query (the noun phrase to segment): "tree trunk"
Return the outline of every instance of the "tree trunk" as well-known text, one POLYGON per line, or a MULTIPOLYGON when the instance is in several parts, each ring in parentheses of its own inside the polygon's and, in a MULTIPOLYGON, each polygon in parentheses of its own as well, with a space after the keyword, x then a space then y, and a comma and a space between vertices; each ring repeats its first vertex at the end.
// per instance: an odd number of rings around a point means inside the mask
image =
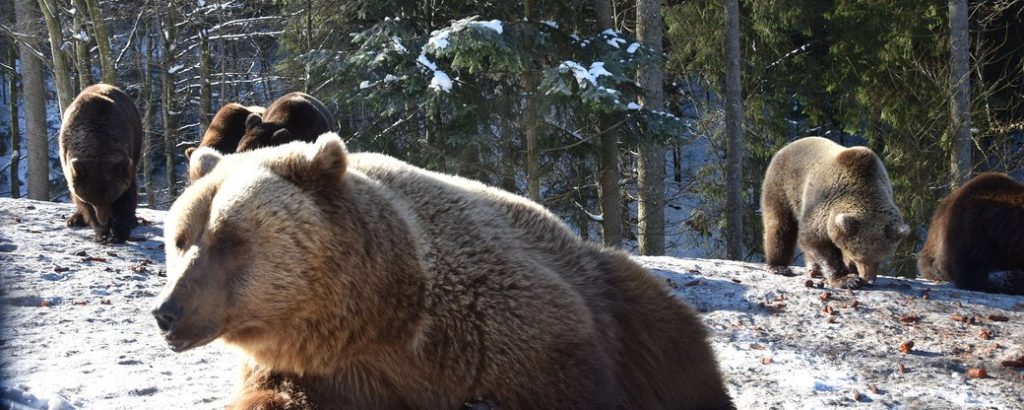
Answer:
POLYGON ((970 131, 971 122, 970 109, 969 43, 968 38, 968 5, 966 0, 949 0, 950 40, 950 78, 952 90, 952 98, 950 102, 951 125, 950 130, 952 143, 950 160, 951 164, 951 186, 955 188, 968 180, 972 171, 972 157, 970 131))
POLYGON ((204 24, 200 29, 199 37, 200 69, 200 86, 199 119, 200 122, 199 133, 197 140, 201 139, 204 132, 209 126, 212 115, 212 94, 210 77, 211 69, 211 60, 207 28, 204 24))
POLYGON ((151 26, 146 22, 143 30, 148 46, 142 51, 142 37, 139 38, 138 54, 140 58, 140 77, 142 81, 142 98, 144 103, 143 118, 143 133, 144 141, 142 155, 143 185, 146 193, 148 207, 156 210, 156 200, 153 181, 151 156, 153 139, 152 121, 153 117, 153 80, 150 68, 153 60, 153 44, 151 26))
POLYGON ((739 35, 739 0, 726 0, 726 31, 725 40, 726 66, 726 167, 727 215, 726 238, 728 259, 739 260, 744 257, 743 242, 743 222, 744 210, 742 196, 743 135, 744 131, 741 89, 739 35))
MULTIPOLYGON (((530 200, 540 202, 540 166, 539 162, 540 148, 540 127, 542 119, 539 110, 536 93, 540 82, 537 76, 536 67, 528 66, 525 73, 525 87, 524 128, 526 152, 527 195, 530 200)), ((524 16, 527 21, 533 21, 533 1, 527 0, 524 3, 524 16)))
MULTIPOLYGON (((640 141, 638 152, 638 182, 639 186, 638 207, 638 232, 640 253, 644 255, 663 255, 665 250, 665 217, 664 213, 665 191, 665 149, 661 143, 652 141, 647 138, 640 141)), ((637 4, 637 39, 654 52, 655 62, 638 70, 639 83, 644 90, 643 106, 649 110, 663 110, 663 93, 662 48, 663 26, 660 0, 640 0, 637 4)))
MULTIPOLYGON (((602 115, 598 122, 599 126, 598 185, 598 192, 602 215, 601 225, 603 241, 606 246, 613 247, 621 247, 623 236, 622 202, 620 200, 620 193, 619 182, 620 178, 619 165, 618 128, 614 128, 615 119, 607 115, 602 115)), ((597 32, 614 28, 610 0, 595 0, 595 10, 597 17, 597 32)))
MULTIPOLYGON (((22 73, 22 81, 26 127, 26 137, 28 144, 28 199, 49 201, 49 177, 48 132, 46 124, 45 92, 43 80, 43 65, 41 60, 34 54, 30 45, 20 41, 19 45, 22 73)), ((15 0, 16 25, 15 30, 29 39, 41 35, 40 18, 37 1, 27 0, 15 0)))
POLYGON ((11 198, 19 198, 21 197, 19 172, 20 162, 20 136, 17 99, 18 101, 17 73, 14 69, 16 66, 17 55, 13 41, 8 44, 8 59, 11 69, 8 79, 9 83, 10 98, 11 120, 10 128, 11 134, 11 153, 10 176, 11 198))
POLYGON ((53 64, 52 68, 60 113, 63 115, 65 109, 70 103, 76 94, 73 89, 64 54, 60 48, 64 43, 58 12, 60 6, 53 0, 38 0, 38 4, 42 12, 49 34, 49 40, 53 64))
POLYGON ((164 141, 164 147, 166 174, 166 183, 169 203, 175 198, 176 192, 175 160, 176 138, 176 127, 172 113, 174 109, 174 80, 170 71, 174 62, 175 23, 171 17, 172 10, 165 10, 160 22, 160 29, 162 41, 161 76, 162 92, 161 105, 164 141))
POLYGON ((107 84, 113 85, 117 85, 117 74, 106 23, 104 22, 102 11, 97 0, 85 0, 93 24, 94 32, 94 37, 96 41, 100 59, 102 74, 102 81, 107 84))
POLYGON ((78 74, 78 90, 80 91, 93 84, 91 69, 92 65, 89 50, 89 38, 86 25, 87 20, 83 14, 85 11, 85 7, 81 0, 74 0, 73 4, 76 10, 73 17, 74 26, 79 35, 75 36, 74 44, 76 57, 75 62, 76 70, 78 74), (81 37, 82 33, 86 33, 84 41, 81 37))

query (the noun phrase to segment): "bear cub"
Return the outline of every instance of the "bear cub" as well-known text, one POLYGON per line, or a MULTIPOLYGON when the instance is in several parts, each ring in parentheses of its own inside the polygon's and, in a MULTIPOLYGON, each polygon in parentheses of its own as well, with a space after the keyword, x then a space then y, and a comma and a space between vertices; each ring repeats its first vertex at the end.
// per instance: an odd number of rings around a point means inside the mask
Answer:
POLYGON ((929 228, 927 238, 918 258, 918 271, 924 277, 931 280, 952 281, 957 287, 962 289, 1001 293, 1024 294, 1024 282, 1020 281, 1024 267, 1024 244, 1021 240, 1024 227, 1024 185, 1003 173, 988 172, 980 174, 946 197, 940 204, 934 215, 929 228), (989 279, 991 272, 1010 271, 1005 284, 992 283, 989 279))
POLYGON ((880 159, 867 147, 846 148, 825 138, 807 137, 790 143, 774 155, 767 169, 763 183, 761 201, 766 262, 773 273, 791 275, 788 265, 792 262, 797 244, 803 250, 808 274, 812 276, 823 274, 831 287, 856 289, 874 280, 883 261, 891 256, 899 243, 910 231, 894 201, 890 180, 880 159))
POLYGON ((334 121, 328 110, 319 100, 308 94, 300 92, 292 92, 279 98, 272 103, 261 116, 254 113, 247 116, 244 124, 245 131, 243 136, 237 145, 237 152, 284 144, 291 141, 302 141, 311 142, 315 141, 319 135, 331 131, 334 121))
POLYGON ((141 157, 142 137, 142 124, 138 109, 129 96, 116 87, 104 84, 96 84, 86 88, 72 101, 65 111, 59 137, 59 148, 61 165, 76 209, 67 221, 68 226, 75 227, 91 226, 94 232, 94 240, 105 243, 125 242, 136 224, 137 189, 136 170, 141 157))

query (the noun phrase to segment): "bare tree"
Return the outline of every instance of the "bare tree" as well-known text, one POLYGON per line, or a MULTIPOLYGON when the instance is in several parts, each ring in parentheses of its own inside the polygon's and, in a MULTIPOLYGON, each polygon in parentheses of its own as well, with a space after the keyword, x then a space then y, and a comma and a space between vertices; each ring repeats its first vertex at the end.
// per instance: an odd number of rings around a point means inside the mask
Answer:
POLYGON ((740 73, 739 24, 739 0, 726 0, 726 29, 725 42, 726 64, 726 155, 727 225, 726 230, 727 254, 730 259, 739 260, 744 257, 743 244, 743 214, 742 183, 743 139, 744 131, 740 73))
POLYGON ((76 33, 73 37, 74 41, 75 55, 75 65, 78 76, 78 89, 79 91, 93 84, 91 69, 91 60, 89 51, 91 38, 88 34, 87 25, 88 20, 84 15, 86 8, 81 0, 73 0, 75 11, 73 15, 73 22, 76 33))
POLYGON ((62 115, 66 108, 70 103, 76 94, 71 83, 71 77, 66 62, 64 54, 61 48, 65 41, 63 35, 59 13, 59 4, 54 0, 38 0, 38 4, 43 16, 48 30, 52 61, 53 77, 57 93, 58 105, 62 115))
POLYGON ((139 66, 142 85, 142 97, 144 105, 143 116, 143 131, 144 141, 142 155, 143 185, 145 189, 148 204, 150 208, 156 209, 156 199, 154 188, 151 157, 153 142, 153 81, 151 67, 153 59, 154 45, 151 27, 148 22, 143 25, 144 38, 146 42, 145 52, 142 48, 142 38, 138 41, 137 54, 140 61, 139 66))
POLYGON ((952 89, 952 97, 950 103, 950 115, 951 119, 950 130, 952 137, 952 143, 950 160, 951 170, 951 186, 955 188, 969 179, 972 171, 970 128, 971 124, 970 103, 970 82, 968 28, 968 6, 966 0, 949 0, 950 42, 950 85, 952 89))
MULTIPOLYGON (((638 232, 639 252, 644 255, 662 255, 665 250, 665 217, 664 213, 665 191, 665 149, 660 142, 645 140, 639 143, 638 172, 639 195, 638 200, 638 232)), ((664 100, 663 84, 664 74, 661 64, 662 58, 662 42, 664 25, 662 19, 661 0, 639 0, 637 4, 636 32, 638 40, 655 54, 655 62, 638 70, 639 82, 644 91, 642 102, 647 110, 658 111, 663 110, 664 100)))
MULTIPOLYGON (((623 235, 622 214, 623 208, 621 204, 619 184, 620 176, 619 167, 618 128, 604 115, 599 123, 600 132, 599 143, 598 174, 599 200, 602 212, 601 226, 604 245, 612 247, 621 247, 623 235)), ((598 32, 614 28, 614 24, 610 0, 595 0, 595 11, 597 18, 598 32)))
POLYGON ((36 200, 49 200, 49 178, 48 133, 46 125, 45 92, 43 81, 43 67, 41 55, 35 47, 37 37, 41 32, 39 25, 40 16, 37 2, 32 0, 15 0, 16 30, 18 37, 22 75, 22 81, 26 127, 26 136, 28 143, 28 198, 36 200))
POLYGON ((176 178, 174 170, 175 164, 176 136, 176 125, 174 119, 174 78, 172 71, 177 71, 174 65, 176 24, 174 17, 175 11, 172 7, 167 7, 162 13, 159 22, 162 41, 161 56, 161 78, 162 90, 161 105, 164 140, 164 148, 166 172, 166 182, 168 193, 168 200, 174 200, 176 189, 176 178))
POLYGON ((109 37, 107 26, 103 16, 102 10, 97 0, 84 0, 88 9, 92 21, 94 32, 94 36, 99 54, 102 73, 102 81, 108 84, 117 85, 117 74, 109 37))

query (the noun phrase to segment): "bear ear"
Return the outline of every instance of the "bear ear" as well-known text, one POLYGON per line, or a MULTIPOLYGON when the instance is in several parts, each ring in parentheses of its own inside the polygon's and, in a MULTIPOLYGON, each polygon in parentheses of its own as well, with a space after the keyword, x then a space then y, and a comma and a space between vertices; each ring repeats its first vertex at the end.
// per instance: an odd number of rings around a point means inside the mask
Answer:
POLYGON ((850 214, 841 213, 836 215, 835 220, 836 225, 841 233, 846 236, 850 236, 856 234, 859 227, 859 222, 850 214))
POLYGON ((282 129, 275 131, 272 135, 271 141, 272 139, 276 144, 280 144, 291 141, 292 135, 288 129, 282 129))
POLYGON ((313 190, 318 190, 330 183, 339 181, 347 166, 347 151, 345 145, 336 133, 327 133, 320 136, 315 143, 292 143, 304 148, 295 154, 284 157, 273 168, 277 174, 301 187, 313 190))
POLYGON ((84 163, 77 158, 72 158, 69 162, 71 174, 72 178, 76 179, 84 177, 87 168, 84 163))
POLYGON ((247 116, 245 123, 245 127, 247 130, 257 126, 262 123, 262 119, 260 115, 256 113, 252 113, 247 116))
POLYGON ((900 222, 895 222, 897 223, 892 223, 886 226, 886 236, 891 239, 902 239, 906 237, 910 232, 910 228, 908 224, 900 222))
POLYGON ((193 151, 190 158, 188 172, 190 181, 194 182, 212 171, 223 157, 219 152, 212 148, 208 147, 201 147, 193 151))
POLYGON ((185 155, 187 161, 190 160, 192 153, 197 149, 194 147, 189 147, 184 151, 184 155, 185 155))

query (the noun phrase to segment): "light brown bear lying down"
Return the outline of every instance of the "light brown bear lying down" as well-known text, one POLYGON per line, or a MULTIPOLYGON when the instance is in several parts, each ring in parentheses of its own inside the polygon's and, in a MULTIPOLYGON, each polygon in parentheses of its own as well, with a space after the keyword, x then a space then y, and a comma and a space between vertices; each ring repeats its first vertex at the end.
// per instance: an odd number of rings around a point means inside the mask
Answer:
POLYGON ((626 254, 580 240, 543 207, 518 196, 465 179, 426 171, 380 154, 348 154, 339 136, 325 133, 315 144, 298 142, 224 157, 211 149, 199 148, 191 157, 190 174, 196 181, 175 201, 165 224, 168 282, 154 313, 171 349, 183 352, 219 338, 246 353, 241 390, 231 408, 457 409, 469 402, 488 403, 504 409, 635 409, 732 408, 702 323, 693 312, 626 254))

